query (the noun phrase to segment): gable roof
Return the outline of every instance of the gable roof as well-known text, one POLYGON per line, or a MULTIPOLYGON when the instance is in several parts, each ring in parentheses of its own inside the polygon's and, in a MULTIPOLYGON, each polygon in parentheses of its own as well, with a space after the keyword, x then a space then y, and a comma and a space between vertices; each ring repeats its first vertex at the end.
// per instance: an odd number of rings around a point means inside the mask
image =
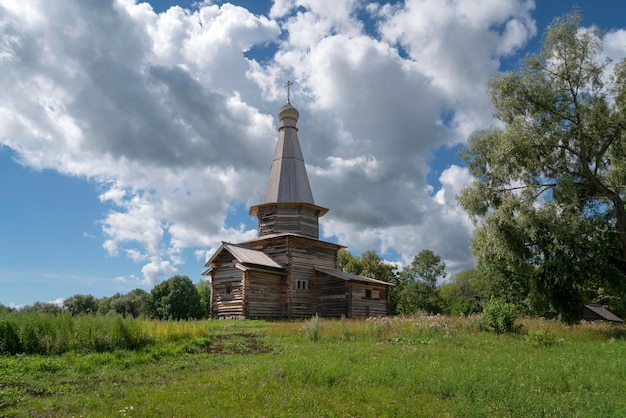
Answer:
POLYGON ((245 266, 250 265, 278 269, 283 269, 283 267, 261 251, 256 249, 239 245, 223 242, 220 247, 219 247, 205 265, 206 267, 210 267, 217 256, 223 251, 227 251, 241 264, 245 266))
POLYGON ((589 304, 584 306, 589 312, 585 312, 584 319, 587 320, 604 320, 612 322, 618 322, 623 323, 624 321, 620 318, 600 305, 598 304, 589 304))
POLYGON ((315 270, 334 277, 347 281, 356 281, 391 286, 395 286, 391 283, 366 277, 353 274, 341 271, 330 269, 315 267, 315 270))

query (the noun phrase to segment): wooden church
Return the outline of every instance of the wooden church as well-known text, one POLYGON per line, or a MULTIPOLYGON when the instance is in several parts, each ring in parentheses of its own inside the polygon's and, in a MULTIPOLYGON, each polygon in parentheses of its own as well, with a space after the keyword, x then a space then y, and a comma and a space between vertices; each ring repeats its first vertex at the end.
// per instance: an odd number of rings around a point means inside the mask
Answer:
POLYGON ((207 262, 203 275, 211 276, 211 317, 220 319, 233 318, 302 318, 317 315, 327 317, 362 317, 387 315, 388 309, 390 283, 338 271, 338 251, 345 246, 319 240, 319 218, 327 213, 328 209, 315 205, 299 141, 297 123, 300 113, 290 104, 289 95, 287 103, 278 113, 280 124, 277 144, 263 203, 251 207, 250 214, 258 218, 258 239, 236 244, 223 242, 207 262))

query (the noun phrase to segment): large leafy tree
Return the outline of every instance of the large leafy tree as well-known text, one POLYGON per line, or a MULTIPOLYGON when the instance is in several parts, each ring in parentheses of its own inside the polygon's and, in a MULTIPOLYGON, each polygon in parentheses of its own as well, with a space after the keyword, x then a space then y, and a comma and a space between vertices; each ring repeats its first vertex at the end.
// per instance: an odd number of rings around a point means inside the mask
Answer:
POLYGON ((610 78, 606 74, 609 62, 602 58, 601 34, 597 29, 580 30, 581 16, 575 11, 553 21, 547 29, 540 52, 527 56, 518 70, 493 78, 488 85, 501 127, 480 132, 471 138, 464 155, 475 181, 464 189, 458 198, 479 225, 471 247, 480 265, 515 278, 530 278, 529 293, 543 296, 565 322, 575 321, 581 316, 583 303, 597 297, 599 291, 619 294, 624 287, 626 268, 626 212, 624 202, 626 186, 626 60, 616 65, 610 78))
POLYGON ((72 315, 85 314, 93 314, 97 312, 98 308, 98 303, 95 297, 92 295, 77 294, 64 300, 63 306, 70 311, 72 315))
POLYGON ((415 314, 420 311, 432 313, 438 313, 442 310, 441 307, 442 303, 436 286, 439 279, 446 278, 445 265, 440 256, 429 250, 423 250, 415 256, 410 264, 404 267, 398 276, 398 281, 397 285, 398 293, 397 311, 401 314, 415 314))
POLYGON ((149 316, 150 312, 151 298, 151 294, 142 289, 137 288, 124 295, 120 295, 117 297, 111 299, 110 304, 110 310, 123 315, 124 316, 140 317, 141 316, 149 316))
POLYGON ((172 319, 176 320, 185 319, 197 319, 202 317, 202 311, 200 301, 200 296, 196 288, 190 279, 186 276, 176 275, 162 282, 154 287, 151 292, 152 316, 158 319, 172 319))
POLYGON ((439 288, 439 292, 444 310, 444 312, 454 315, 464 314, 468 315, 481 311, 481 296, 479 292, 477 283, 480 276, 480 272, 474 269, 466 269, 453 275, 444 283, 439 288))

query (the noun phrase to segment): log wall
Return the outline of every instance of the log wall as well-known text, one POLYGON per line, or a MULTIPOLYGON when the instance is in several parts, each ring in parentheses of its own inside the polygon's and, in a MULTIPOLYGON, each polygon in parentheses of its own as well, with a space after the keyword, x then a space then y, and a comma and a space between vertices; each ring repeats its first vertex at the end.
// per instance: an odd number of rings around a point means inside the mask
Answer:
POLYGON ((248 271, 245 275, 245 310, 245 316, 249 318, 277 318, 286 316, 286 276, 264 272, 254 271, 248 271))
POLYGON ((211 273, 211 317, 217 319, 240 318, 244 316, 244 299, 243 272, 235 267, 235 261, 229 253, 225 252, 215 260, 216 267, 211 273), (226 292, 230 289, 230 293, 226 292))
POLYGON ((257 215, 258 219, 258 237, 274 234, 283 233, 291 233, 304 235, 316 239, 319 237, 319 210, 304 205, 290 204, 277 204, 273 205, 264 205, 259 207, 257 215))
POLYGON ((320 285, 314 272, 315 266, 333 269, 337 268, 337 255, 341 246, 335 244, 304 237, 292 235, 281 235, 274 237, 267 238, 245 243, 251 247, 260 250, 285 267, 288 276, 285 282, 285 316, 295 318, 305 318, 310 317, 320 312, 320 285))
POLYGON ((350 281, 349 286, 348 297, 349 301, 348 312, 348 317, 356 318, 360 317, 383 316, 387 316, 388 298, 389 287, 385 285, 379 285, 372 283, 354 281, 350 281))
POLYGON ((321 273, 317 273, 320 290, 319 295, 319 316, 334 317, 348 316, 346 292, 347 292, 347 282, 343 280, 325 274, 320 272, 321 273))
POLYGON ((289 237, 289 245, 290 265, 288 269, 290 280, 288 292, 289 297, 288 310, 289 316, 297 318, 310 317, 320 312, 320 298, 324 283, 319 282, 314 270, 315 267, 335 269, 337 265, 337 258, 338 246, 298 237, 289 237), (307 289, 297 288, 300 281, 309 284, 307 289))

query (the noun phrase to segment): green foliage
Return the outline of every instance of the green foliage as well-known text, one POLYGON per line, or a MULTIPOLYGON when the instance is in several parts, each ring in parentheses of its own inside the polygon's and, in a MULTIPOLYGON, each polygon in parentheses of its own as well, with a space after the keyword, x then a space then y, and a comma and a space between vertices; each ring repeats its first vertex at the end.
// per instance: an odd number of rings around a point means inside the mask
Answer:
POLYGON ((564 342, 563 338, 559 337, 558 334, 551 329, 545 326, 538 329, 540 330, 530 332, 528 335, 528 339, 533 346, 540 347, 550 347, 554 345, 561 344, 564 342))
POLYGON ((6 319, 4 320, 0 320, 0 354, 15 354, 20 352, 20 341, 18 331, 16 324, 12 321, 6 319))
POLYGON ((497 299, 491 299, 484 308, 481 319, 481 327, 485 330, 499 334, 510 333, 518 331, 518 327, 515 326, 515 322, 517 318, 517 313, 514 305, 503 302, 497 299))
POLYGON ((98 303, 93 295, 87 295, 77 294, 73 296, 64 300, 63 305, 66 308, 74 315, 83 314, 95 314, 98 309, 98 303))
POLYGON ((470 315, 474 313, 480 312, 481 307, 480 303, 481 299, 477 284, 480 273, 474 269, 466 269, 456 274, 452 275, 450 279, 439 287, 439 292, 442 304, 446 313, 453 315, 470 315))
POLYGON ((111 309, 107 312, 112 312, 123 315, 124 317, 129 316, 136 318, 142 316, 149 316, 150 312, 151 294, 141 289, 135 289, 124 295, 119 295, 111 299, 109 305, 111 309))
POLYGON ((409 266, 405 267, 404 272, 410 276, 409 281, 421 281, 432 287, 436 285, 438 280, 446 277, 446 273, 445 270, 446 266, 439 255, 430 250, 423 250, 418 254, 416 255, 409 266))
POLYGON ((186 319, 196 319, 202 317, 202 310, 200 302, 200 296, 196 288, 188 277, 176 275, 162 282, 154 287, 151 292, 151 309, 152 317, 159 319, 171 319, 175 320, 186 319))
POLYGON ((200 305, 201 309, 202 317, 209 318, 211 315, 210 309, 211 305, 211 281, 208 279, 204 280, 200 280, 196 285, 196 288, 200 298, 200 305))
POLYGON ((397 300, 396 313, 403 315, 414 315, 421 311, 429 313, 440 313, 442 310, 442 302, 436 285, 438 280, 446 277, 445 268, 445 264, 441 259, 441 257, 430 250, 422 250, 419 254, 415 256, 411 264, 405 267, 400 273, 396 282, 396 288, 391 291, 396 293, 395 299, 397 300))
POLYGON ((442 302, 437 288, 420 281, 408 281, 404 286, 399 295, 397 309, 398 313, 402 315, 415 315, 421 312, 432 314, 440 313, 442 302))
POLYGON ((574 322, 581 318, 583 304, 596 298, 599 287, 622 298, 626 279, 626 214, 623 197, 626 192, 626 136, 622 135, 626 127, 626 60, 616 66, 611 82, 605 84, 603 75, 607 62, 601 58, 602 42, 598 30, 580 31, 581 15, 573 13, 554 20, 545 34, 542 50, 527 57, 518 70, 493 78, 489 85, 497 116, 503 123, 504 129, 490 129, 474 135, 463 155, 475 180, 459 196, 459 200, 478 224, 472 248, 480 267, 492 272, 491 277, 503 284, 512 279, 515 285, 505 298, 538 314, 556 312, 564 322, 574 322))
POLYGON ((353 255, 348 251, 344 249, 339 251, 338 258, 339 269, 346 272, 388 282, 394 282, 396 266, 388 263, 373 250, 364 251, 359 258, 353 255))
POLYGON ((47 303, 37 302, 32 305, 21 308, 21 311, 26 312, 35 312, 51 314, 57 315, 62 313, 65 311, 63 307, 53 303, 47 303))
POLYGON ((119 316, 108 318, 97 316, 73 316, 68 312, 57 314, 18 311, 0 318, 0 354, 33 354, 50 355, 66 353, 70 351, 85 352, 101 352, 125 349, 138 349, 150 343, 150 339, 143 332, 139 323, 132 319, 119 316))

